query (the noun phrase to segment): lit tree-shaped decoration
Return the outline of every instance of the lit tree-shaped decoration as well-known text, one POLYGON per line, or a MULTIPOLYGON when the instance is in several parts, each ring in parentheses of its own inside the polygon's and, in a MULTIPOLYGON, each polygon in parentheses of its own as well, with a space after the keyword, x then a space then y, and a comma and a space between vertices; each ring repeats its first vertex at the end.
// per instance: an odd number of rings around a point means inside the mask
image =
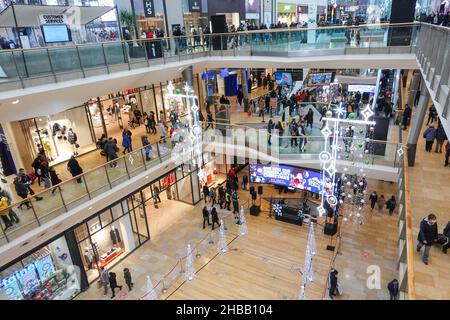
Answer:
POLYGON ((145 295, 146 300, 157 300, 158 298, 154 288, 153 285, 151 278, 148 274, 147 277, 147 286, 146 284, 147 292, 148 292, 146 296, 145 295))
POLYGON ((187 248, 186 267, 186 278, 188 281, 192 281, 195 277, 195 271, 194 260, 193 251, 190 244, 188 244, 187 248))
POLYGON ((248 233, 247 225, 244 211, 244 207, 242 205, 240 210, 240 214, 239 223, 240 221, 239 228, 239 235, 244 236, 242 235, 247 235, 248 233))
POLYGON ((219 240, 219 253, 226 253, 228 250, 228 246, 226 236, 226 231, 225 229, 223 220, 220 220, 219 240))
POLYGON ((306 288, 308 283, 314 282, 314 266, 313 259, 317 252, 317 247, 315 239, 314 230, 314 223, 310 221, 310 226, 307 244, 305 258, 303 271, 302 276, 302 284, 300 290, 300 299, 305 300, 306 298, 306 288))

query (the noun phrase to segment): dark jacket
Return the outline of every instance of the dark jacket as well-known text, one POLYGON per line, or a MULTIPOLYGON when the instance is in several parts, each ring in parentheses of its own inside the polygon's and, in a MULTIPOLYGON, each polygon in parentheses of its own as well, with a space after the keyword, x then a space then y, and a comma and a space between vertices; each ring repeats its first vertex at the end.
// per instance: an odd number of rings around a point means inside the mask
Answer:
POLYGON ((443 234, 449 238, 450 238, 450 221, 449 221, 443 232, 443 234))
POLYGON ((428 224, 428 220, 429 219, 425 218, 421 221, 420 226, 420 232, 419 232, 417 240, 422 243, 426 240, 427 241, 427 245, 432 245, 434 240, 436 239, 438 234, 438 229, 437 224, 436 222, 433 226, 428 224))
POLYGON ((205 219, 209 217, 209 212, 207 208, 205 207, 204 207, 202 212, 203 216, 204 219, 205 217, 205 219))
POLYGON ((336 271, 332 271, 334 272, 330 272, 330 287, 335 288, 337 285, 337 276, 336 271))
POLYGON ((110 160, 114 159, 117 157, 116 154, 118 150, 118 148, 115 142, 111 140, 107 142, 104 148, 104 151, 106 155, 107 155, 110 160))
POLYGON ((372 203, 376 203, 378 199, 378 195, 371 194, 369 198, 369 199, 372 203))
POLYGON ((28 184, 25 183, 21 181, 15 179, 14 184, 16 192, 19 196, 22 195, 28 195, 29 190, 28 188, 28 184))
POLYGON ((76 176, 81 174, 83 171, 79 164, 75 158, 71 158, 68 162, 67 167, 70 172, 71 172, 72 176, 76 176))
POLYGON ((56 185, 62 182, 62 181, 58 176, 58 175, 55 170, 53 170, 49 171, 49 172, 52 185, 56 185))
POLYGON ((396 283, 393 282, 395 281, 390 281, 392 282, 389 282, 387 287, 391 295, 397 296, 399 289, 398 282, 396 283))
POLYGON ((109 275, 109 279, 110 287, 113 288, 117 287, 117 280, 115 276, 110 273, 109 275))
POLYGON ((219 220, 216 208, 213 207, 211 211, 212 222, 213 221, 219 221, 219 220))
POLYGON ((132 279, 130 271, 124 271, 124 277, 125 283, 130 284, 132 283, 132 279))
POLYGON ((436 131, 436 139, 439 140, 446 140, 447 138, 445 131, 442 125, 438 127, 436 131))
POLYGON ((437 129, 430 127, 426 129, 422 137, 426 139, 426 141, 434 141, 436 137, 436 130, 437 129))

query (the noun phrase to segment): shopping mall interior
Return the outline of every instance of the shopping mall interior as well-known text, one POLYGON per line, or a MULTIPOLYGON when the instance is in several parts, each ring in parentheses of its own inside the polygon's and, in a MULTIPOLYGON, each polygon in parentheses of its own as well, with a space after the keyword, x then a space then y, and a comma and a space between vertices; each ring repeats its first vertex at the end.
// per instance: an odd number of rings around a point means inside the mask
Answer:
POLYGON ((0 300, 450 300, 450 277, 448 273, 450 238, 449 168, 450 148, 450 33, 448 1, 361 0, 357 1, 325 0, 235 0, 228 7, 223 1, 113 0, 96 3, 80 1, 0 1, 0 300))

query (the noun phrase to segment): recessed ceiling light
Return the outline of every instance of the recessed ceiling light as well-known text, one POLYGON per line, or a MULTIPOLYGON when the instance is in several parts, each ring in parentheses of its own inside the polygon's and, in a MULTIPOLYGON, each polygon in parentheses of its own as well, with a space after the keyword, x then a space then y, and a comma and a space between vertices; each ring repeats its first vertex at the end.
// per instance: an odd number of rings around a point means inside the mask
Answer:
POLYGON ((13 104, 18 104, 19 103, 19 99, 15 99, 17 100, 13 100, 12 103, 13 104))
POLYGON ((92 210, 92 207, 89 207, 88 210, 92 210))
POLYGON ((146 176, 145 179, 148 179, 150 177, 146 176))

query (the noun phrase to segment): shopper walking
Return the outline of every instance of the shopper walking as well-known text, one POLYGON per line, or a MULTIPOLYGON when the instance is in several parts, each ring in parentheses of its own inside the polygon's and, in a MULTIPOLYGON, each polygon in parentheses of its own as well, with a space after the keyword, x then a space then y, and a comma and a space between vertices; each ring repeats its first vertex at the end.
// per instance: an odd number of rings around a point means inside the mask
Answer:
POLYGON ((335 295, 336 297, 336 293, 338 284, 338 277, 337 279, 338 272, 336 269, 332 268, 330 271, 329 276, 329 297, 333 300, 335 295))
POLYGON ((220 226, 220 222, 219 220, 217 211, 215 207, 213 206, 211 210, 212 224, 212 230, 214 230, 215 223, 216 224, 217 224, 219 228, 220 226))
POLYGON ((450 153, 450 141, 447 141, 445 148, 446 151, 445 156, 445 161, 444 165, 445 167, 449 165, 450 153))
POLYGON ((134 284, 132 281, 132 277, 129 268, 125 268, 123 269, 124 275, 124 280, 127 285, 129 289, 129 291, 131 291, 134 284))
POLYGON ((432 106, 430 106, 428 113, 428 119, 426 124, 427 126, 435 121, 436 121, 437 115, 437 111, 433 104, 432 106))
POLYGON ((209 188, 207 185, 208 184, 205 184, 202 189, 203 191, 204 198, 205 204, 207 203, 208 199, 210 193, 209 188))
POLYGON ((246 188, 248 183, 248 176, 246 175, 245 174, 242 178, 243 182, 242 185, 244 190, 248 189, 246 188))
POLYGON ((228 188, 225 192, 225 206, 226 210, 230 211, 231 209, 230 210, 231 200, 231 196, 230 191, 228 188))
POLYGON ((386 203, 386 207, 389 211, 389 215, 393 215, 392 214, 396 206, 396 199, 394 195, 392 195, 392 196, 386 203))
POLYGON ((426 149, 424 149, 428 152, 431 152, 434 141, 436 137, 436 130, 433 125, 430 125, 425 131, 423 135, 423 139, 424 137, 426 141, 426 149))
POLYGON ((387 287, 390 295, 390 300, 396 300, 398 299, 399 285, 398 280, 394 278, 391 282, 389 282, 387 287))
MULTIPOLYGON (((29 192, 29 190, 27 184, 22 182, 20 177, 18 175, 14 180, 15 192, 16 190, 17 195, 23 199, 27 199, 29 192)), ((21 204, 17 207, 22 210, 23 205, 27 205, 27 209, 31 208, 31 203, 28 199, 27 201, 21 202, 21 204)))
POLYGON ((126 152, 130 153, 132 149, 131 143, 131 139, 130 138, 126 133, 125 130, 122 135, 122 145, 124 149, 122 153, 123 154, 128 153, 126 152))
MULTIPOLYGON (((53 187, 61 183, 62 181, 58 176, 58 175, 55 170, 53 166, 52 165, 49 169, 49 174, 51 183, 53 187)), ((54 194, 57 189, 58 188, 54 188, 52 191, 52 194, 54 194)), ((59 188, 60 190, 62 189, 60 188, 59 188)))
MULTIPOLYGON (((25 172, 25 169, 21 168, 20 167, 18 175, 20 179, 21 183, 25 184, 28 190, 30 195, 34 195, 35 193, 31 187, 31 184, 32 182, 28 176, 25 172)), ((36 195, 36 200, 39 201, 43 200, 43 197, 37 196, 36 195)))
POLYGON ((100 275, 100 280, 104 290, 104 296, 106 296, 108 291, 109 277, 109 270, 105 267, 102 266, 100 270, 101 270, 100 275))
POLYGON ((306 122, 307 122, 306 127, 307 129, 309 125, 312 131, 314 120, 314 114, 312 109, 311 107, 308 111, 308 112, 305 117, 306 122))
POLYGON ((111 298, 112 300, 115 296, 115 289, 118 288, 119 288, 119 291, 122 290, 122 285, 118 285, 117 282, 116 274, 114 272, 110 272, 109 275, 109 281, 110 287, 112 291, 112 295, 111 298))
POLYGON ((385 195, 380 195, 380 196, 377 201, 378 209, 378 210, 381 214, 383 211, 383 207, 385 206, 386 202, 384 196, 385 195))
POLYGON ((154 193, 154 203, 157 204, 157 203, 161 203, 160 195, 159 197, 160 191, 159 189, 156 185, 153 189, 154 193))
POLYGON ((378 197, 376 190, 375 192, 374 190, 370 196, 369 195, 369 200, 371 203, 371 210, 373 211, 374 208, 376 203, 377 203, 378 197))
POLYGON ((436 131, 436 143, 435 152, 438 153, 442 153, 442 148, 444 144, 445 140, 447 140, 447 137, 444 129, 441 123, 439 123, 439 125, 436 131))
POLYGON ((450 220, 447 224, 447 225, 443 231, 443 235, 447 237, 447 243, 443 246, 442 250, 444 254, 447 254, 447 249, 450 248, 450 220))
POLYGON ((109 162, 110 162, 110 167, 113 168, 117 167, 117 163, 115 160, 114 162, 112 161, 118 158, 117 151, 118 153, 119 149, 115 140, 110 137, 104 148, 104 152, 106 156, 106 161, 109 162))
POLYGON ((410 123, 411 115, 412 110, 411 109, 407 103, 403 111, 402 118, 402 124, 403 130, 406 130, 410 123))
POLYGON ((160 133, 159 132, 160 140, 162 140, 162 143, 166 143, 166 141, 167 129, 165 124, 161 119, 159 123, 159 127, 160 133))
POLYGON ((422 259, 425 265, 428 265, 430 249, 438 235, 438 228, 436 220, 437 220, 435 214, 430 214, 420 222, 420 229, 417 240, 418 240, 417 248, 416 248, 419 253, 421 249, 424 245, 425 247, 424 253, 422 259))
POLYGON ((233 210, 233 214, 235 214, 235 218, 238 219, 239 217, 239 199, 236 191, 233 191, 232 194, 231 199, 232 197, 233 210))
POLYGON ((216 203, 216 192, 215 188, 211 188, 210 191, 210 201, 211 205, 215 205, 216 203))
POLYGON ((209 227, 209 225, 211 225, 209 218, 209 212, 206 206, 205 205, 202 211, 203 221, 203 229, 205 229, 205 223, 207 223, 209 227))

